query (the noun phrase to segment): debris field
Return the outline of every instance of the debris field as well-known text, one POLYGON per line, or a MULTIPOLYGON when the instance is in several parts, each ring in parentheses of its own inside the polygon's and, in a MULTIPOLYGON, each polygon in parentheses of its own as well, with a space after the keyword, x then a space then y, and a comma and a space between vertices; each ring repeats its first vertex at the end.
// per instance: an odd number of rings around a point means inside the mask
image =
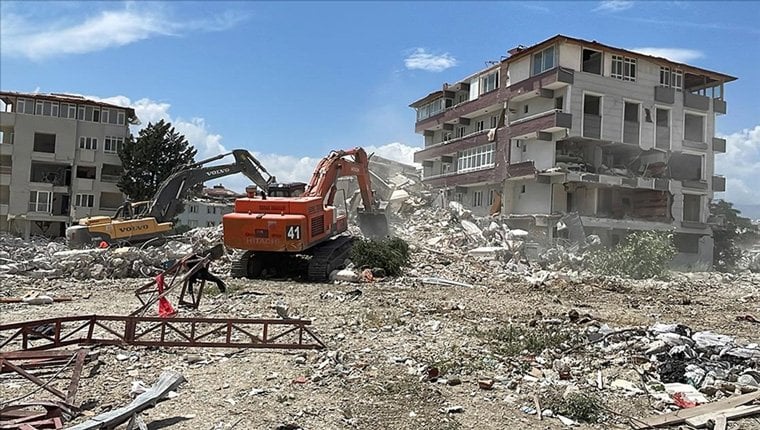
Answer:
MULTIPOLYGON (((96 418, 127 410, 124 420, 141 421, 153 428, 200 429, 260 428, 283 429, 476 429, 647 428, 662 427, 760 429, 760 315, 760 274, 747 271, 738 274, 670 272, 667 279, 634 280, 589 274, 576 263, 583 258, 579 250, 556 249, 541 261, 530 261, 521 251, 527 232, 511 230, 496 218, 477 218, 457 205, 435 209, 424 197, 412 196, 393 215, 394 233, 410 244, 411 262, 400 277, 363 277, 361 268, 349 269, 329 283, 314 284, 295 279, 237 280, 228 277, 232 253, 213 262, 210 269, 227 282, 227 293, 219 293, 213 285, 200 292, 198 306, 179 306, 180 287, 168 289, 165 296, 177 312, 165 321, 185 319, 309 321, 309 329, 326 348, 256 348, 227 345, 239 335, 212 334, 205 347, 160 344, 168 338, 192 343, 200 336, 175 334, 141 346, 134 335, 122 343, 98 341, 85 346, 75 397, 68 399, 79 412, 62 421, 85 428, 96 418), (149 408, 130 409, 143 395, 169 398, 149 408)), ((21 341, 2 327, 15 323, 63 317, 133 315, 143 304, 134 293, 182 256, 218 243, 220 229, 197 229, 157 247, 67 251, 60 243, 0 238, 0 355, 21 349, 21 341)), ((0 410, 17 400, 28 403, 56 400, 54 394, 5 367, 0 375, 0 410)), ((71 359, 48 365, 26 361, 26 370, 49 388, 67 392, 78 345, 67 345, 49 351, 71 350, 71 359)), ((26 347, 33 348, 56 336, 33 329, 26 347)), ((137 317, 158 319, 157 301, 150 301, 137 317)), ((272 343, 294 344, 273 335, 272 343)))

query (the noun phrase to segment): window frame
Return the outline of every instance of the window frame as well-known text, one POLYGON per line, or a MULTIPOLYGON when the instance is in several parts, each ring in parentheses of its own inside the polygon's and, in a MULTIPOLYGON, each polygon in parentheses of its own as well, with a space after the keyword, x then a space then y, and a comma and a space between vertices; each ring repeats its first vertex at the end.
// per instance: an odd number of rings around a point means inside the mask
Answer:
POLYGON ((654 147, 657 148, 657 130, 658 126, 657 115, 658 110, 663 110, 668 112, 668 129, 669 133, 668 140, 668 149, 671 150, 673 143, 673 128, 672 124, 673 118, 673 109, 669 107, 655 104, 654 109, 654 147))
POLYGON ((683 140, 686 141, 700 143, 707 143, 707 115, 698 112, 687 110, 683 110, 683 140), (702 119, 702 140, 698 141, 686 138, 687 127, 686 124, 686 116, 689 115, 699 117, 702 119))
POLYGON ((641 145, 642 129, 643 122, 642 118, 643 104, 641 101, 625 98, 623 98, 623 110, 621 128, 621 138, 620 142, 625 143, 625 133, 626 111, 626 104, 633 104, 637 105, 637 112, 638 134, 638 142, 634 143, 637 145, 641 145))
POLYGON ((79 193, 75 195, 74 207, 81 207, 94 208, 94 194, 86 193, 79 193))
POLYGON ((545 72, 552 69, 556 67, 556 58, 557 52, 556 45, 551 45, 532 55, 531 58, 531 76, 535 76, 545 72), (550 50, 552 51, 551 59, 552 57, 552 63, 550 67, 546 67, 546 62, 545 57, 547 59, 546 52, 550 50), (536 61, 537 58, 540 58, 540 61, 536 61))
POLYGON ((604 119, 605 115, 603 115, 604 103, 604 94, 586 91, 585 90, 582 92, 581 119, 581 136, 586 138, 584 128, 585 102, 586 95, 594 96, 599 98, 599 106, 600 128, 600 135, 599 139, 603 139, 604 133, 604 119))
POLYGON ((86 150, 91 150, 96 151, 98 144, 98 137, 80 136, 79 141, 79 149, 86 150))

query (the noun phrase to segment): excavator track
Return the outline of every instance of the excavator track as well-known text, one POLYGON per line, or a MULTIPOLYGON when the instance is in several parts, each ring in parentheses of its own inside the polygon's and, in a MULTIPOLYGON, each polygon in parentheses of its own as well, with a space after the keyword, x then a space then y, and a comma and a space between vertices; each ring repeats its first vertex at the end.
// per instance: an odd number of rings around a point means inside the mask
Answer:
POLYGON ((233 278, 245 278, 249 277, 248 271, 248 267, 250 259, 253 255, 253 251, 247 251, 238 259, 233 261, 230 272, 230 276, 233 278))
POLYGON ((308 277, 309 281, 320 282, 327 280, 331 271, 340 267, 348 256, 352 246, 354 238, 349 236, 340 236, 318 245, 314 248, 311 260, 309 261, 308 272, 308 277))

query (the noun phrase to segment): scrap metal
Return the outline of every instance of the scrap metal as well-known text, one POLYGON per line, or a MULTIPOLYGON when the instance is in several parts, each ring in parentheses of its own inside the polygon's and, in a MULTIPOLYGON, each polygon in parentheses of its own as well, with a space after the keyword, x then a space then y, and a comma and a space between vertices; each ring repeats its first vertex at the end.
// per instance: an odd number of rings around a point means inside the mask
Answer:
POLYGON ((52 429, 62 429, 64 422, 73 418, 78 412, 77 408, 62 402, 40 401, 34 402, 15 404, 0 408, 0 429, 6 430, 19 429, 17 430, 52 429))
POLYGON ((166 347, 217 347, 273 349, 323 349, 325 345, 310 328, 311 320, 298 319, 195 318, 191 317, 171 318, 99 315, 50 318, 0 325, 0 351, 13 345, 23 350, 37 350, 55 348, 77 344, 123 345, 166 347))
POLYGON ((199 271, 206 267, 210 261, 210 257, 204 257, 188 270, 181 277, 180 275, 185 267, 185 261, 193 255, 191 254, 175 262, 160 275, 164 277, 165 283, 163 293, 158 291, 157 279, 152 280, 145 285, 136 289, 135 294, 139 301, 141 302, 141 306, 130 314, 132 316, 144 315, 145 311, 163 297, 165 297, 174 289, 178 286, 182 285, 180 296, 180 304, 196 310, 199 306, 206 280, 200 280, 200 287, 193 291, 189 287, 190 278, 199 271), (185 301, 185 296, 189 297, 190 301, 185 301))
POLYGON ((164 371, 160 376, 157 382, 146 391, 138 396, 128 405, 102 414, 94 417, 83 423, 71 427, 67 430, 83 430, 110 429, 128 421, 132 417, 147 409, 154 407, 156 403, 166 397, 169 392, 174 390, 186 380, 181 373, 170 371, 164 371))
POLYGON ((69 404, 73 404, 78 387, 81 371, 89 351, 88 349, 80 349, 76 351, 58 351, 59 354, 52 354, 47 351, 44 355, 34 351, 19 351, 7 353, 0 353, 0 371, 4 372, 8 371, 12 371, 37 385, 41 389, 48 391, 69 404), (57 358, 68 356, 68 359, 64 365, 65 368, 73 361, 74 365, 70 382, 65 393, 48 385, 50 381, 44 381, 27 371, 21 363, 15 363, 15 361, 20 361, 48 356, 54 355, 57 358))

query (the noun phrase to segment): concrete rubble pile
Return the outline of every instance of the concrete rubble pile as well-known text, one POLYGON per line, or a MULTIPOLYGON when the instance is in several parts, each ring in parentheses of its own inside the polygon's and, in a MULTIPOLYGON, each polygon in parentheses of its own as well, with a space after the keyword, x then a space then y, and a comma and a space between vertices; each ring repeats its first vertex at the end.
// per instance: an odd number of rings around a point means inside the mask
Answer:
MULTIPOLYGON (((76 279, 109 279, 151 276, 164 269, 166 264, 181 258, 193 252, 202 251, 222 242, 222 226, 204 228, 197 228, 182 235, 170 237, 164 244, 156 246, 99 248, 76 250, 68 250, 63 242, 37 238, 27 241, 8 235, 0 235, 0 274, 19 275, 41 278, 72 277, 76 279)), ((229 256, 224 256, 214 263, 224 271, 224 266, 229 266, 229 256)))

